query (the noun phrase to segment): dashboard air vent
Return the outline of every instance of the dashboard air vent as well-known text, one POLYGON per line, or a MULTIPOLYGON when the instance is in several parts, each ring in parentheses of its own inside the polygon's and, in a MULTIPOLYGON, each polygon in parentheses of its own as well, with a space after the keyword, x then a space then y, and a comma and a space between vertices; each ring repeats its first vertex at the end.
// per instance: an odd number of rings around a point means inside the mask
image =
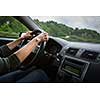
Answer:
POLYGON ((81 56, 81 58, 85 58, 89 60, 96 60, 98 56, 99 53, 92 51, 90 51, 86 50, 86 52, 85 50, 81 56))
POLYGON ((68 55, 75 56, 79 49, 75 48, 68 48, 66 51, 66 55, 68 55))

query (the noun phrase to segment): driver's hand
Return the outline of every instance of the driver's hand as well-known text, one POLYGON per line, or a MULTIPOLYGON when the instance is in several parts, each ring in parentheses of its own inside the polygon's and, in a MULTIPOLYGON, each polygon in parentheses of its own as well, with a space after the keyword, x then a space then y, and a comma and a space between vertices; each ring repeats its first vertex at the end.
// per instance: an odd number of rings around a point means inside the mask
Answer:
POLYGON ((42 33, 37 36, 36 37, 40 42, 44 41, 48 41, 48 33, 42 33))
POLYGON ((21 38, 22 40, 26 39, 30 39, 34 36, 30 34, 33 32, 31 31, 29 31, 25 33, 22 33, 21 38))

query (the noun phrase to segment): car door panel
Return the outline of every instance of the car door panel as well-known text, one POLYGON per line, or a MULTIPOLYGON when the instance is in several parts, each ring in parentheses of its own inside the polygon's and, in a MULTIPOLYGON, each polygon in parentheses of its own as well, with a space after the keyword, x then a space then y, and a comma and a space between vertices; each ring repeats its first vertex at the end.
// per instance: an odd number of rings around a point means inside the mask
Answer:
POLYGON ((6 38, 0 37, 0 46, 4 45, 14 40, 16 39, 10 38, 6 38))

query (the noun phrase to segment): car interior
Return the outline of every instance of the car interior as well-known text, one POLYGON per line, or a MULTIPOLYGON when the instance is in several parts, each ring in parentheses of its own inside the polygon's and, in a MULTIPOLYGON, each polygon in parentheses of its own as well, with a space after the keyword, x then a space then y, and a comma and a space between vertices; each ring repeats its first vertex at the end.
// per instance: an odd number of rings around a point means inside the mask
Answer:
MULTIPOLYGON (((33 70, 37 69, 41 69, 45 71, 49 78, 51 83, 92 83, 100 82, 100 44, 98 43, 78 42, 74 42, 65 40, 58 37, 50 36, 49 34, 49 40, 46 42, 41 42, 31 53, 20 66, 19 68, 8 73, 1 74, 0 77, 0 82, 14 82, 20 78, 22 77, 22 72, 25 75, 33 70), (9 80, 9 77, 12 77, 12 80, 9 80)), ((29 16, 14 16, 13 18, 17 20, 21 23, 27 27, 27 29, 32 31, 35 30, 37 31, 36 34, 36 36, 38 32, 39 35, 41 32, 45 32, 45 30, 44 30, 37 25, 29 16)), ((0 46, 1 46, 15 40, 15 38, 13 37, 8 37, 0 36, 0 46)), ((15 51, 27 44, 30 40, 25 40, 15 48, 15 51)), ((21 35, 20 33, 19 36, 21 35)))

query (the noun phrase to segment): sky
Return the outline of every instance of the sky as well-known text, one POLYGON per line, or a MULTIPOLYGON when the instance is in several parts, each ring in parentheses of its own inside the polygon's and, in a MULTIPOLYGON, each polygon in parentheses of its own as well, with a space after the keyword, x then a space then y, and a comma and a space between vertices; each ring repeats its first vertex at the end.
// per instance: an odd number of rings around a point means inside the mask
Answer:
POLYGON ((74 28, 78 27, 79 28, 86 28, 95 30, 100 33, 100 16, 32 16, 33 19, 39 19, 40 21, 44 21, 44 22, 52 20, 57 22, 60 23, 67 24, 65 25, 70 26, 74 28))

